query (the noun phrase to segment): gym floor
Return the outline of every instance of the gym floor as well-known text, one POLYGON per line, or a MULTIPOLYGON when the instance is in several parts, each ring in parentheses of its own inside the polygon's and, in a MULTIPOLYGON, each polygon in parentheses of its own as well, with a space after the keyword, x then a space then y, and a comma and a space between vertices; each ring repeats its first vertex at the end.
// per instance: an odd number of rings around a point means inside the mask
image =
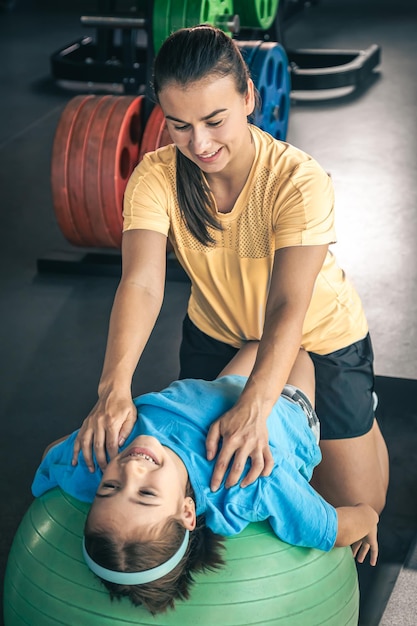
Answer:
MULTIPOLYGON (((296 15, 285 27, 283 42, 287 50, 306 48, 365 50, 373 43, 381 47, 381 63, 366 83, 349 93, 294 92, 290 113, 287 140, 313 155, 330 172, 335 186, 338 240, 333 250, 362 296, 373 340, 380 405, 377 414, 390 449, 392 478, 386 509, 380 523, 381 552, 379 565, 373 571, 364 565, 360 570, 362 626, 378 624, 399 569, 413 545, 417 529, 417 475, 413 459, 417 442, 417 415, 413 395, 417 389, 417 265, 414 258, 417 235, 417 131, 415 107, 417 92, 417 7, 413 0, 322 0, 296 15)), ((0 3, 0 190, 0 269, 1 311, 0 340, 3 364, 0 382, 0 459, 1 467, 0 570, 3 575, 11 542, 18 525, 31 500, 30 482, 46 444, 78 427, 94 403, 103 357, 110 310, 118 276, 67 275, 37 271, 38 260, 57 253, 79 254, 64 238, 54 218, 49 177, 53 138, 63 107, 79 91, 58 86, 50 77, 50 54, 87 34, 79 16, 97 5, 83 1, 54 3, 47 0, 16 0, 15 4, 0 3)), ((134 379, 134 394, 161 388, 177 377, 181 321, 185 311, 189 287, 186 282, 168 281, 163 309, 134 379)), ((392 623, 405 624, 400 615, 392 623)))

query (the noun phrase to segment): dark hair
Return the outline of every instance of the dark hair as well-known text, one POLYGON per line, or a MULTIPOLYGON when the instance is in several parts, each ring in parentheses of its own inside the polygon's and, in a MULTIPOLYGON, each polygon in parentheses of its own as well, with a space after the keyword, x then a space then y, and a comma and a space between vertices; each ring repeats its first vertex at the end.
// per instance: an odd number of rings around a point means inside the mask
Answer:
MULTIPOLYGON (((174 608, 175 599, 189 599, 191 585, 194 581, 193 573, 222 567, 224 563, 222 556, 224 539, 210 530, 205 523, 205 516, 200 514, 197 518, 196 528, 191 532, 188 548, 181 562, 169 573, 156 581, 140 585, 123 585, 102 580, 112 598, 128 597, 135 606, 143 605, 153 614, 164 612, 169 608, 174 608)), ((157 566, 169 559, 182 543, 184 536, 184 527, 178 519, 172 517, 161 527, 153 528, 145 540, 133 538, 124 541, 115 537, 106 529, 90 528, 88 516, 84 531, 85 544, 88 554, 101 566, 117 571, 129 572, 146 570, 157 566)))
MULTIPOLYGON (((176 83, 183 86, 213 75, 220 77, 230 76, 234 79, 238 93, 246 95, 249 76, 249 70, 235 41, 221 30, 209 25, 201 25, 191 28, 184 28, 175 32, 167 38, 161 47, 154 61, 153 88, 156 101, 159 102, 159 93, 169 84, 176 83)), ((181 213, 191 233, 204 245, 213 244, 215 240, 209 229, 221 230, 222 228, 212 211, 212 203, 209 189, 198 166, 176 149, 176 175, 177 197, 181 213)))

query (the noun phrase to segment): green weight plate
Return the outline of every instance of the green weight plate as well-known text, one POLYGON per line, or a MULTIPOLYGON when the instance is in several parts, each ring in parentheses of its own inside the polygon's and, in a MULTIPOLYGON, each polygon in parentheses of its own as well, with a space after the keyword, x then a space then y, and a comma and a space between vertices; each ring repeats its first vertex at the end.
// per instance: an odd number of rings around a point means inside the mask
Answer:
POLYGON ((202 5, 202 10, 201 21, 210 23, 216 25, 217 18, 224 16, 232 16, 234 11, 233 0, 205 0, 201 3, 202 5))
POLYGON ((181 28, 186 27, 187 23, 187 13, 189 2, 189 0, 170 0, 170 32, 174 32, 181 28))
POLYGON ((278 8, 279 0, 234 0, 234 10, 239 15, 241 28, 248 28, 267 30, 273 24, 278 8))
POLYGON ((217 26, 226 32, 229 32, 223 18, 232 17, 234 12, 233 0, 188 0, 187 4, 186 25, 187 27, 191 27, 201 23, 208 23, 217 26))
POLYGON ((152 30, 153 34, 154 52, 156 54, 164 41, 172 32, 184 27, 192 27, 202 23, 209 23, 217 26, 229 34, 231 34, 227 26, 227 18, 233 16, 233 0, 154 0, 153 19, 152 30))
POLYGON ((154 0, 152 23, 153 47, 154 54, 156 54, 164 41, 169 35, 171 26, 170 22, 171 0, 154 0))

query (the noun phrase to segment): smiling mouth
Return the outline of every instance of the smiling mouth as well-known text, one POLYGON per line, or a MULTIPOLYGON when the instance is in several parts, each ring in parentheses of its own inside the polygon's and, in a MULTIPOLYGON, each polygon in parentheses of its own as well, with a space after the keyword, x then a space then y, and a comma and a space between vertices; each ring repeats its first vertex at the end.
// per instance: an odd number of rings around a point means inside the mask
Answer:
POLYGON ((153 453, 149 450, 135 447, 135 448, 126 451, 122 458, 141 458, 156 465, 160 464, 158 460, 153 453))
POLYGON ((214 156, 219 152, 221 148, 220 148, 217 150, 207 154, 203 154, 197 155, 199 157, 197 158, 206 159, 210 158, 214 156))

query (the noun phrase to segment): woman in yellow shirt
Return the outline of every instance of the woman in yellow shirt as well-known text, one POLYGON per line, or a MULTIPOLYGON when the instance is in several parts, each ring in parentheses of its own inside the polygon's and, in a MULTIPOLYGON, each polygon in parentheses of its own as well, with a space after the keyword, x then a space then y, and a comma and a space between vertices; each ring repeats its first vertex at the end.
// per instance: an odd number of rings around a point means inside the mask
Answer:
POLYGON ((217 490, 230 463, 231 467, 226 486, 236 484, 249 457, 252 466, 240 484, 244 486, 272 471, 273 462, 267 439, 266 419, 279 396, 301 346, 311 354, 316 370, 316 408, 321 424, 322 461, 313 477, 313 485, 334 506, 367 502, 379 513, 384 506, 388 480, 388 454, 373 411, 373 357, 366 319, 358 295, 328 249, 335 240, 333 189, 328 175, 310 156, 247 122, 256 105, 256 91, 236 43, 219 29, 207 25, 176 31, 165 41, 154 62, 154 94, 164 113, 173 144, 145 156, 132 175, 124 197, 123 270, 112 311, 105 359, 98 392, 98 401, 81 428, 74 447, 74 464, 81 449, 92 469, 92 445, 101 468, 114 457, 132 429, 137 413, 131 397, 132 377, 164 300, 167 236, 192 283, 180 354, 181 377, 213 379, 247 341, 260 341, 256 362, 237 404, 211 426, 207 439, 207 457, 212 460, 220 449, 210 487, 217 490))

